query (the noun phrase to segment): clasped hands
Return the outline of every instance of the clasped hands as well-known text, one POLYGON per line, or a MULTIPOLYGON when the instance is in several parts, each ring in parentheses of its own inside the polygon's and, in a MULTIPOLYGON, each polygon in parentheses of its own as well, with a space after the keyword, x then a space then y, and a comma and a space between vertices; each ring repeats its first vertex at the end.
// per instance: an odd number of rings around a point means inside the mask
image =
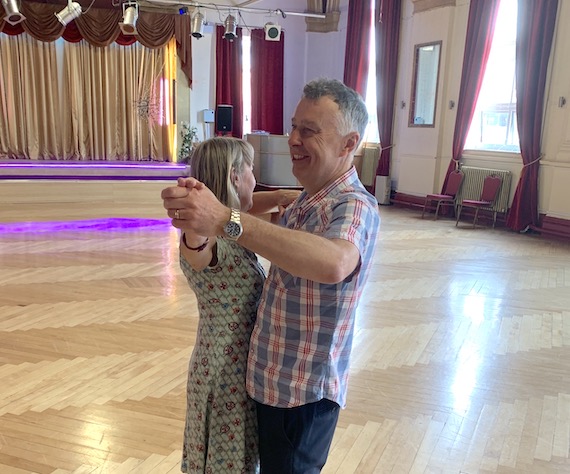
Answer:
POLYGON ((189 178, 178 178, 177 185, 165 188, 161 193, 164 207, 172 221, 173 226, 185 232, 190 232, 195 235, 207 237, 221 234, 223 226, 229 217, 229 211, 203 183, 190 176, 189 178))

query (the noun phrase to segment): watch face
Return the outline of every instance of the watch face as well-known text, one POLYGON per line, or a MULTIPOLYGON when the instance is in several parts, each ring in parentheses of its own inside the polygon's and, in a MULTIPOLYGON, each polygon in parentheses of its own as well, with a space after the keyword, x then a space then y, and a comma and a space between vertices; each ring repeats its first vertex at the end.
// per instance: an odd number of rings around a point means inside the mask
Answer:
POLYGON ((240 211, 232 208, 231 211, 230 220, 226 223, 224 227, 224 231, 227 237, 232 240, 237 240, 241 235, 243 231, 240 220, 240 211))
POLYGON ((242 232, 242 228, 240 224, 236 222, 232 221, 230 221, 225 224, 224 230, 227 236, 232 239, 236 239, 240 236, 242 232))

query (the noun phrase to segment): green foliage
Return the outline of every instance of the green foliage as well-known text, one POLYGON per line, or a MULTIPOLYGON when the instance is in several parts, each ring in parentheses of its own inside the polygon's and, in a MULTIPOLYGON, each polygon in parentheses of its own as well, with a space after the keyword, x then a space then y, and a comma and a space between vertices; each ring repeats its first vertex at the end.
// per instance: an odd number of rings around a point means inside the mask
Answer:
POLYGON ((198 140, 197 127, 193 126, 186 122, 181 122, 181 126, 180 135, 181 139, 178 154, 178 162, 183 163, 187 163, 189 160, 195 144, 198 140))

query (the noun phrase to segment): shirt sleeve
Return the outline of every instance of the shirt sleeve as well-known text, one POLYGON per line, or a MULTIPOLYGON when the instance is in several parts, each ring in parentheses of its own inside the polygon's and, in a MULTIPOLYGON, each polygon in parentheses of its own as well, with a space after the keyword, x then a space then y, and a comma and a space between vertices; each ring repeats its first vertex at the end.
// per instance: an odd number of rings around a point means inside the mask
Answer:
POLYGON ((362 256, 371 238, 375 237, 370 234, 369 229, 377 229, 376 223, 379 219, 377 206, 372 206, 368 201, 353 195, 349 195, 344 198, 332 204, 327 213, 328 216, 322 236, 329 239, 339 239, 346 240, 354 244, 358 249, 362 256))

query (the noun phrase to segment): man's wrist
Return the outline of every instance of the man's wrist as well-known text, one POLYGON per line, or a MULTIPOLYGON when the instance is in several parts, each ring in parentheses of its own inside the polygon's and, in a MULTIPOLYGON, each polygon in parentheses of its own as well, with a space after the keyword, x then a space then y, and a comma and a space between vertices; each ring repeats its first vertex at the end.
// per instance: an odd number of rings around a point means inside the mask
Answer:
POLYGON ((223 229, 225 237, 236 242, 243 232, 243 228, 241 222, 241 211, 235 208, 231 208, 229 219, 225 224, 223 229))

